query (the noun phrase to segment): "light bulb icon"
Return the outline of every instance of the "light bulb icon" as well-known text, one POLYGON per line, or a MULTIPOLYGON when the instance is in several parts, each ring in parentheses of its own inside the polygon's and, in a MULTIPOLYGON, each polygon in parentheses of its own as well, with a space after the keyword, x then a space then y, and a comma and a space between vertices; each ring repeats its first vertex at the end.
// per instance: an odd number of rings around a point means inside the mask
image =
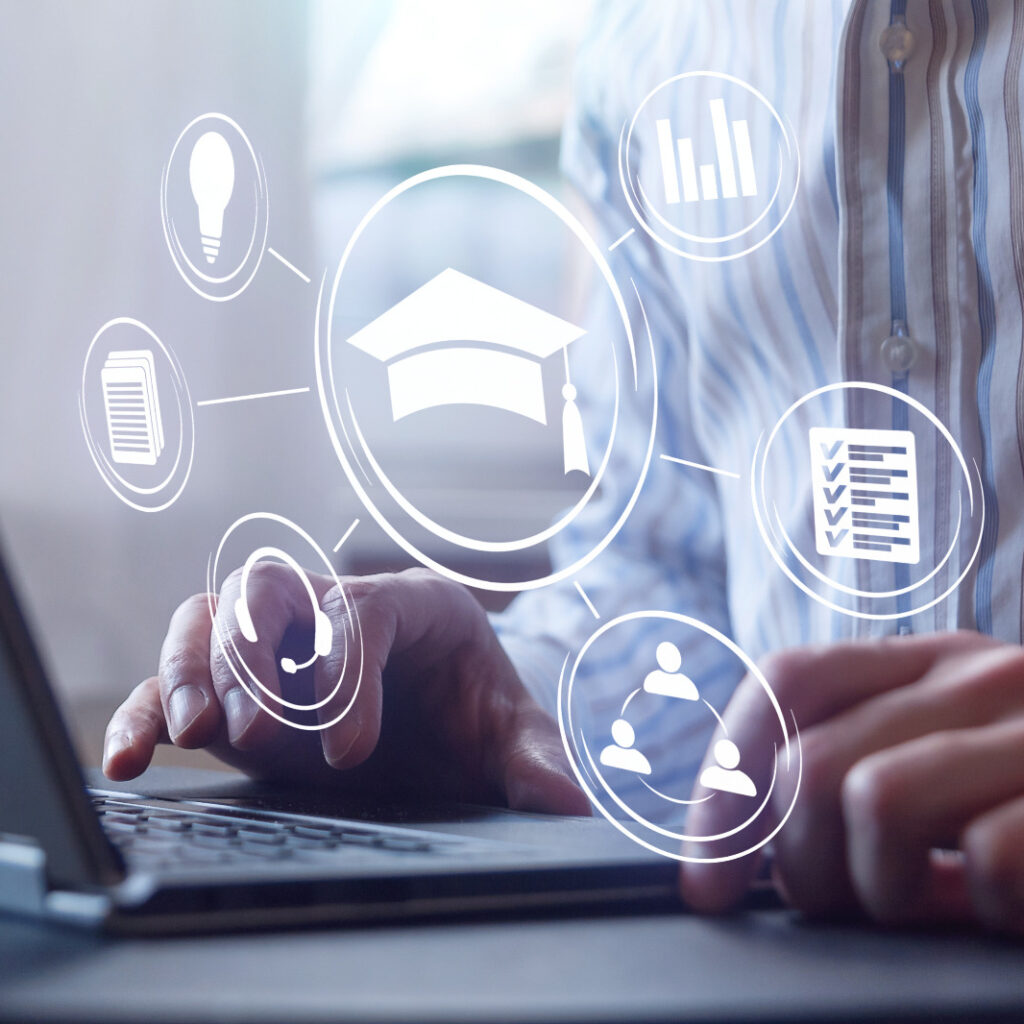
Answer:
POLYGON ((209 264, 214 263, 219 251, 222 237, 224 212, 233 192, 235 173, 234 161, 230 146, 220 132, 210 131, 203 134, 194 144, 189 163, 189 177, 191 189, 198 210, 199 230, 203 251, 209 264))

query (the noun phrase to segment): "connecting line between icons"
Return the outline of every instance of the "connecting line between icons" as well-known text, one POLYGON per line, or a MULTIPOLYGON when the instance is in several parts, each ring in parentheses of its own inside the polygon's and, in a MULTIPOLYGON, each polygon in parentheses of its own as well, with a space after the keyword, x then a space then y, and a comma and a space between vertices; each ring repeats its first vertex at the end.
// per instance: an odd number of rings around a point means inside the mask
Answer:
POLYGON ((739 480, 741 477, 739 473, 717 468, 671 456, 662 453, 660 457, 662 460, 674 463, 739 480))
POLYGON ((304 387, 269 392, 235 396, 198 401, 196 406, 206 406, 231 403, 250 400, 284 396, 307 393, 312 389, 308 386, 304 387))
POLYGON ((607 251, 611 252, 615 249, 634 233, 635 233, 635 228, 630 228, 610 246, 609 246, 607 251))
POLYGON ((311 279, 274 249, 268 246, 266 251, 293 272, 307 284, 311 284, 311 279))
POLYGON ((345 543, 358 525, 361 519, 355 518, 342 537, 333 548, 333 553, 337 553, 345 543))
POLYGON ((579 581, 574 581, 574 586, 587 607, 593 615, 595 619, 600 619, 600 615, 579 581))

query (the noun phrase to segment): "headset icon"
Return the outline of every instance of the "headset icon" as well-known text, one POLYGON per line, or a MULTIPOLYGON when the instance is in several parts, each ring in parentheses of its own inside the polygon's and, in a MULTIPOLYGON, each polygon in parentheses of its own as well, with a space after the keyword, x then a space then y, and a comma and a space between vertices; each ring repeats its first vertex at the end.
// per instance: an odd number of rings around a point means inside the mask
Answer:
POLYGON ((305 573, 293 557, 281 550, 273 547, 260 547, 248 556, 242 571, 241 582, 241 593, 234 606, 236 619, 243 638, 252 643, 257 642, 258 637, 247 603, 247 584, 252 568, 261 558, 270 557, 283 562, 291 568, 302 583, 309 597, 314 613, 314 655, 306 661, 298 664, 292 659, 285 657, 280 660, 281 669, 288 674, 295 674, 298 670, 310 667, 317 657, 328 655, 332 649, 333 631, 329 618, 321 609, 312 585, 305 573))

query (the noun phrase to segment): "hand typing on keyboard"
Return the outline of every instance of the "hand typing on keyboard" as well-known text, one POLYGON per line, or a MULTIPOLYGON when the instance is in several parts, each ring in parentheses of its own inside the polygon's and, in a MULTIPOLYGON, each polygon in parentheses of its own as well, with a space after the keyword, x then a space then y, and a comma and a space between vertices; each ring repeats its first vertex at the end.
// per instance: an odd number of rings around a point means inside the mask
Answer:
MULTIPOLYGON (((762 668, 783 707, 791 708, 800 729, 804 775, 793 813, 774 840, 774 873, 790 903, 812 915, 844 914, 858 908, 891 925, 979 921, 997 929, 1024 932, 1024 651, 976 633, 963 632, 870 640, 788 651, 767 659, 762 668)), ((758 866, 756 858, 747 857, 721 864, 682 864, 682 893, 692 907, 719 911, 740 902, 758 866)), ((744 741, 769 728, 752 679, 739 687, 724 715, 729 736, 745 749, 756 746, 744 741)), ((699 835, 726 831, 737 812, 726 796, 691 808, 686 831, 699 835)), ((789 776, 776 791, 762 826, 769 832, 790 802, 789 776)), ((746 766, 759 785, 767 785, 771 759, 746 766)))
MULTIPOLYGON (((112 717, 106 733, 104 771, 111 779, 128 780, 145 771, 159 742, 186 748, 203 747, 254 777, 326 782, 371 791, 418 792, 425 796, 504 804, 521 810, 588 815, 590 805, 571 777, 555 724, 525 690, 478 603, 466 589, 423 569, 348 580, 344 588, 358 615, 362 636, 362 677, 354 704, 343 718, 321 731, 291 729, 268 714, 239 685, 213 637, 208 594, 188 598, 174 613, 162 648, 158 674, 140 683, 112 717)), ((300 639, 306 649, 314 627, 312 606, 296 575, 281 565, 263 562, 254 565, 245 596, 259 637, 253 644, 243 638, 233 609, 240 589, 239 573, 229 577, 214 604, 219 632, 245 651, 246 662, 264 683, 295 704, 310 704, 330 692, 341 675, 339 691, 317 712, 321 722, 331 722, 353 697, 360 659, 351 656, 342 674, 345 644, 337 644, 304 672, 279 672, 280 651, 300 639)), ((337 637, 345 636, 345 603, 330 578, 307 574, 337 637)))

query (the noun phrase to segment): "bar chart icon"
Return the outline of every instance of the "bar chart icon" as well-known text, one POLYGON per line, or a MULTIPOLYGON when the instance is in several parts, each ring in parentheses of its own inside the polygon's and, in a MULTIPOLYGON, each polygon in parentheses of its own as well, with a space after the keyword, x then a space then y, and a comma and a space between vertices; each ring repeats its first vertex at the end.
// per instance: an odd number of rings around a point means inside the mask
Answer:
POLYGON ((748 122, 743 118, 728 122, 724 98, 709 100, 709 111, 716 152, 716 162, 697 165, 692 137, 673 139, 670 119, 657 119, 655 125, 666 203, 670 205, 711 200, 757 196, 757 185, 748 122))

